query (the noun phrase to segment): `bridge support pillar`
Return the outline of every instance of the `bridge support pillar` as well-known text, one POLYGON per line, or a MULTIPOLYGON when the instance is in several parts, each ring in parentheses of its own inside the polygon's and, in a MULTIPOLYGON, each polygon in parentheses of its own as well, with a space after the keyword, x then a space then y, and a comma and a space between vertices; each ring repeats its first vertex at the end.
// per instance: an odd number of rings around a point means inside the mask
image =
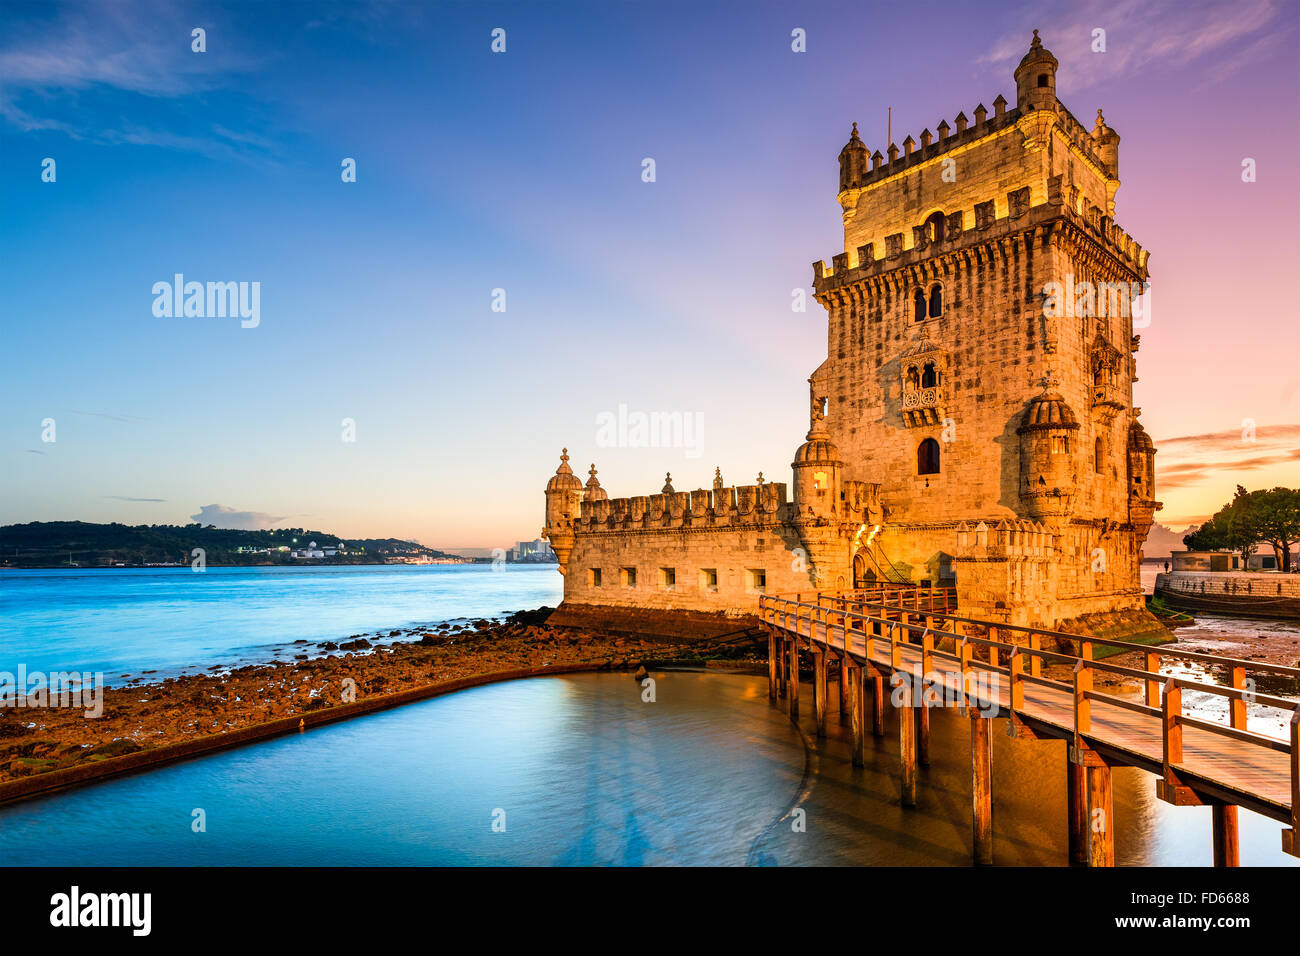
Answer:
POLYGON ((884 684, 885 680, 883 672, 873 667, 871 671, 872 677, 871 681, 873 697, 872 730, 875 737, 879 738, 884 736, 884 684))
POLYGON ((898 675, 902 680, 900 687, 902 702, 899 719, 901 776, 901 800, 904 807, 916 806, 917 782, 917 728, 918 718, 914 711, 915 692, 909 675, 898 675))
POLYGON ((797 639, 792 639, 788 641, 789 647, 788 674, 788 691, 789 713, 792 721, 797 724, 800 718, 799 707, 799 648, 797 639))
POLYGON ((779 653, 777 645, 777 638, 773 629, 768 631, 768 665, 769 687, 769 700, 774 703, 777 699, 779 679, 778 675, 779 659, 779 653))
POLYGON ((849 659, 847 654, 840 659, 839 715, 842 718, 849 714, 851 708, 849 695, 850 667, 849 659))
POLYGON ((976 864, 991 865, 993 861, 991 730, 992 720, 981 716, 978 711, 971 708, 972 795, 973 799, 973 857, 976 864))
POLYGON ((916 711, 917 725, 918 761, 921 766, 929 766, 930 762, 929 754, 930 748, 930 710, 925 701, 925 692, 921 690, 918 705, 914 708, 916 711))
POLYGON ((779 632, 775 638, 775 652, 777 687, 777 696, 783 699, 787 693, 785 638, 779 632))
POLYGON ((864 765, 864 733, 865 725, 863 668, 851 662, 848 667, 849 710, 852 737, 851 746, 851 758, 853 766, 860 767, 864 765))
POLYGON ((1239 867, 1238 809, 1236 805, 1215 802, 1212 806, 1213 834, 1213 861, 1215 867, 1239 867))
POLYGON ((817 737, 822 738, 826 737, 827 685, 827 665, 825 652, 813 648, 812 654, 814 677, 814 711, 817 737))
POLYGON ((1111 768, 1095 751, 1073 747, 1072 758, 1083 767, 1085 778, 1086 800, 1086 835, 1087 865, 1094 867, 1113 867, 1115 863, 1114 838, 1115 822, 1113 816, 1113 792, 1111 768))
POLYGON ((1069 852, 1069 864, 1085 865, 1088 861, 1087 791, 1084 767, 1071 759, 1067 759, 1067 805, 1069 852))

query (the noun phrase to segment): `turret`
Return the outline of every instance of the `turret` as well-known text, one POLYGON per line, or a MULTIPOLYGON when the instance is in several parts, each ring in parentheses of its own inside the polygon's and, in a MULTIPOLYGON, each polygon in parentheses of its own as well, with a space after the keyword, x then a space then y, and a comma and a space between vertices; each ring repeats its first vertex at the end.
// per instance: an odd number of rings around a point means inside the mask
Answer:
POLYGON ((795 513, 798 518, 828 518, 837 513, 840 494, 842 465, 837 448, 831 441, 823 418, 816 416, 804 442, 797 450, 792 465, 794 473, 794 497, 795 513))
POLYGON ((573 522, 579 515, 582 492, 582 484, 568 464, 569 458, 566 447, 562 452, 560 465, 546 485, 546 514, 543 535, 550 543, 559 563, 561 573, 565 573, 569 554, 574 542, 573 522))
POLYGON ((1107 180, 1108 214, 1113 217, 1115 213, 1115 196, 1120 185, 1118 169, 1118 151, 1120 139, 1119 134, 1105 124, 1102 109, 1098 108, 1095 128, 1090 133, 1097 154, 1106 166, 1107 180))
POLYGON ((840 191, 843 192, 852 188, 859 188, 868 170, 869 155, 867 148, 859 136, 856 123, 853 123, 850 139, 839 154, 840 177, 840 191))
POLYGON ((1056 91, 1056 72, 1059 62, 1042 44, 1035 29, 1030 49, 1021 61, 1014 74, 1017 90, 1017 107, 1023 112, 1038 110, 1055 110, 1057 106, 1056 91))
POLYGON ((1032 401, 1025 410, 1022 424, 1017 430, 1020 437, 1020 498, 1026 515, 1036 518, 1063 517, 1068 514, 1076 490, 1074 461, 1077 450, 1074 446, 1080 426, 1077 417, 1059 393, 1052 391, 1045 385, 1043 393, 1032 401))

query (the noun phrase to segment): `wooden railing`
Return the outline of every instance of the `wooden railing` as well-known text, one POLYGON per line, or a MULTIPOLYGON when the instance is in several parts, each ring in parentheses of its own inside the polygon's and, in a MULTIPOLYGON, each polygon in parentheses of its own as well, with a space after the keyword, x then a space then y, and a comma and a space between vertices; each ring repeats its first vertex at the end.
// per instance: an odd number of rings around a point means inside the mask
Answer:
POLYGON ((921 677, 930 674, 937 659, 955 666, 967 704, 979 704, 970 698, 968 676, 982 672, 1008 681, 1011 716, 1025 711, 1025 685, 1037 685, 1068 693, 1073 701, 1073 744, 1082 749, 1107 742, 1094 732, 1092 704, 1098 702, 1152 718, 1152 738, 1159 727, 1163 797, 1177 803, 1184 787, 1183 729, 1194 728, 1235 743, 1289 755, 1291 797, 1288 815, 1269 814, 1290 823, 1293 830, 1283 838, 1289 852, 1300 854, 1294 833, 1300 832, 1300 707, 1295 700, 1257 691, 1252 673, 1300 679, 1300 668, 1032 627, 976 619, 950 613, 956 602, 949 589, 896 587, 847 592, 824 592, 760 598, 759 617, 767 624, 847 656, 858 656, 856 641, 864 641, 863 661, 880 660, 887 645, 890 667, 900 670, 904 645, 920 648, 921 677), (1277 709, 1290 715, 1288 740, 1247 728, 1247 704, 1277 709), (1229 712, 1224 722, 1183 713, 1184 690, 1226 698, 1229 712), (1162 663, 1192 662, 1224 671, 1228 686, 1162 673, 1162 663), (1141 699, 1096 690, 1093 679, 1098 672, 1141 682, 1141 699), (1100 646, 1140 656, 1141 668, 1095 660, 1093 651, 1100 646), (1043 662, 1070 666, 1071 679, 1059 680, 1043 676, 1043 662), (1044 647, 1045 639, 1057 648, 1044 647))

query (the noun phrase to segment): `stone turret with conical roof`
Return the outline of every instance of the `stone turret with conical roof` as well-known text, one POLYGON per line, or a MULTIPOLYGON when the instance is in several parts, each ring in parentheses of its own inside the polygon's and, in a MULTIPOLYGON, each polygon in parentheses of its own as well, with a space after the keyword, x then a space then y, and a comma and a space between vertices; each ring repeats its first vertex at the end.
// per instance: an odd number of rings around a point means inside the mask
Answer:
POLYGON ((818 414, 812 422, 805 441, 796 451, 792 465, 794 476, 794 495, 795 513, 800 518, 814 517, 829 518, 838 512, 842 464, 837 447, 833 443, 823 418, 818 414))
POLYGON ((1020 62, 1014 74, 1017 90, 1017 107, 1023 112, 1038 110, 1053 110, 1057 109, 1056 86, 1056 74, 1058 62, 1054 55, 1044 47, 1035 28, 1029 50, 1020 62))
POLYGON ((1017 431, 1020 437, 1020 483, 1019 496, 1026 515, 1036 518, 1066 517, 1076 492, 1075 461, 1077 435, 1080 425, 1078 418, 1060 393, 1054 390, 1055 380, 1050 374, 1044 377, 1042 393, 1028 403, 1017 431))
POLYGON ((550 543, 560 565, 561 573, 565 573, 569 554, 574 544, 573 522, 579 515, 583 493, 582 484, 569 465, 569 456, 565 447, 562 451, 560 464, 546 486, 546 515, 543 535, 550 543))
POLYGON ((1128 433, 1127 450, 1129 506, 1129 519, 1144 542, 1154 518, 1154 514, 1162 506, 1154 499, 1154 455, 1156 451, 1152 440, 1138 419, 1141 410, 1134 408, 1132 412, 1132 418, 1128 433))
POLYGON ((854 122, 849 140, 839 154, 840 178, 840 191, 861 187, 862 181, 868 170, 869 156, 867 148, 859 136, 856 122, 854 122))

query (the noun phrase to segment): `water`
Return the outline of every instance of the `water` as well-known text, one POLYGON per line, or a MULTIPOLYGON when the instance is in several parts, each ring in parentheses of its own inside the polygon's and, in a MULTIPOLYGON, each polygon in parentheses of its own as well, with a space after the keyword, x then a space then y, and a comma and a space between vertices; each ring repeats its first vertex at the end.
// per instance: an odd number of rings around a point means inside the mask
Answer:
POLYGON ((108 683, 149 671, 157 673, 154 679, 226 665, 289 660, 312 649, 293 641, 319 642, 366 634, 446 621, 493 616, 560 602, 563 580, 555 565, 509 565, 494 571, 489 565, 210 568, 201 574, 185 568, 8 571, 0 574, 0 671, 15 673, 20 662, 30 670, 102 671, 108 683))
MULTIPOLYGON (((968 865, 970 858, 969 720, 950 711, 933 712, 932 766, 921 769, 918 807, 901 808, 897 772, 897 725, 892 714, 883 740, 869 739, 867 767, 851 767, 846 731, 832 719, 832 736, 811 752, 783 712, 768 705, 765 678, 697 672, 656 672, 656 701, 643 703, 641 687, 626 674, 574 675, 493 685, 0 809, 0 858, 13 865, 420 865, 507 864, 530 865, 787 865, 820 864, 968 865), (205 832, 193 832, 196 808, 204 811, 205 832), (493 819, 504 820, 506 832, 493 832, 493 819)), ((1063 866, 1066 860, 1064 743, 1008 739, 993 735, 995 863, 1063 866)), ((1209 809, 1175 808, 1155 800, 1153 777, 1135 769, 1114 770, 1117 861, 1122 864, 1210 865, 1209 809)), ((1242 863, 1253 865, 1297 865, 1280 851, 1280 824, 1241 811, 1242 863)))

